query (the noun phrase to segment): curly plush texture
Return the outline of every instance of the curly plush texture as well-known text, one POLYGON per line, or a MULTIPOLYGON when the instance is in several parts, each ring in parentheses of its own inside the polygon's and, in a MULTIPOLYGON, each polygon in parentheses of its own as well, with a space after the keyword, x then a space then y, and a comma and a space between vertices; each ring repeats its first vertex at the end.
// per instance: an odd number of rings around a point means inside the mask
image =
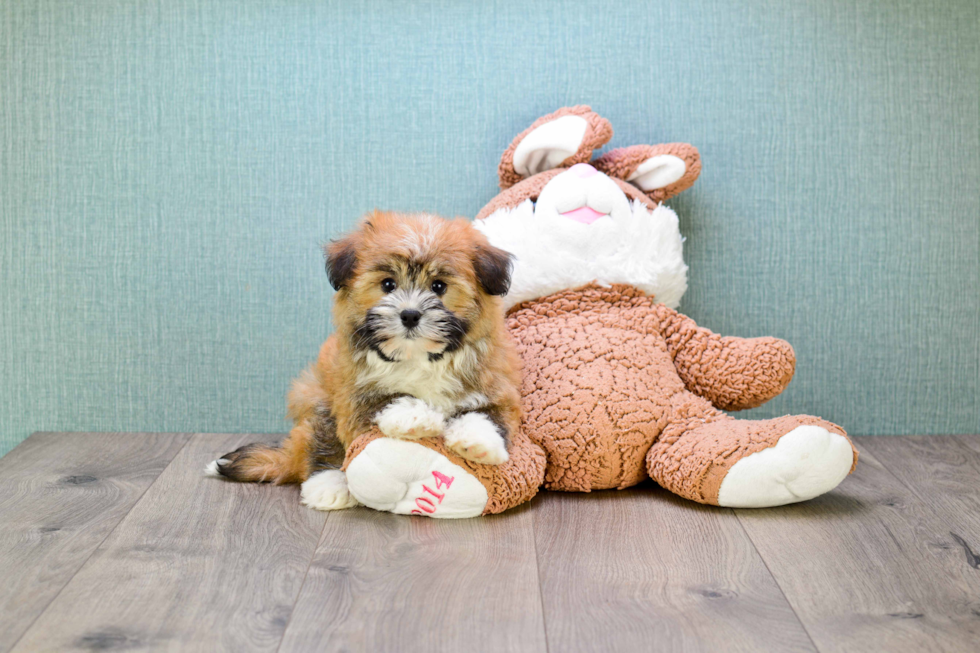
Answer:
POLYGON ((697 325, 693 320, 662 305, 652 307, 660 319, 661 331, 671 352, 676 371, 689 390, 706 399, 714 406, 723 410, 736 411, 757 407, 779 394, 791 381, 795 371, 795 354, 791 344, 773 337, 741 338, 719 335, 697 325))
POLYGON ((701 162, 698 150, 692 145, 685 143, 670 143, 655 145, 636 145, 612 150, 604 154, 592 162, 592 166, 613 178, 628 179, 643 162, 655 156, 666 155, 676 156, 685 162, 685 173, 679 180, 667 186, 650 191, 647 195, 655 203, 659 203, 684 191, 694 184, 701 171, 701 162))
POLYGON ((570 107, 565 107, 551 114, 541 117, 515 138, 502 156, 498 169, 500 189, 505 190, 523 180, 524 176, 515 170, 513 160, 514 154, 521 141, 537 128, 564 116, 571 115, 582 116, 588 123, 584 137, 577 151, 561 163, 561 167, 569 167, 577 163, 588 162, 591 158, 594 151, 602 147, 612 138, 613 132, 610 122, 595 113, 586 104, 570 107))
POLYGON ((585 289, 564 291, 516 306, 507 318, 524 363, 522 392, 525 429, 531 439, 545 450, 549 463, 544 482, 548 489, 571 491, 630 487, 646 477, 644 466, 646 453, 668 421, 671 397, 685 390, 673 367, 665 341, 646 328, 631 309, 642 294, 620 286, 605 288, 588 285, 585 289))
MULTIPOLYGON (((412 441, 436 451, 477 478, 488 492, 488 501, 483 514, 496 514, 530 500, 538 493, 543 481, 546 462, 544 452, 521 431, 512 436, 509 448, 510 458, 505 464, 494 466, 478 464, 462 458, 446 447, 442 438, 426 438, 412 441)), ((384 436, 376 429, 355 439, 347 451, 342 469, 346 471, 349 464, 371 442, 384 436)))
MULTIPOLYGON (((846 434, 840 427, 819 418, 805 415, 783 417, 761 421, 737 420, 730 418, 705 419, 697 416, 696 411, 685 419, 668 427, 647 455, 647 471, 660 485, 674 493, 700 503, 717 505, 720 487, 726 475, 735 463, 752 454, 774 446, 782 436, 800 426, 813 425, 847 438, 846 434)), ((857 466, 858 454, 852 443, 853 461, 850 472, 857 466)))
POLYGON ((775 338, 744 339, 720 337, 626 284, 603 287, 591 285, 520 304, 508 314, 508 324, 524 361, 523 388, 524 429, 532 441, 542 447, 549 458, 544 482, 548 489, 571 491, 630 487, 650 475, 671 490, 695 501, 716 503, 718 486, 731 465, 743 456, 767 447, 801 423, 811 423, 798 416, 759 422, 737 421, 712 405, 755 406, 781 391, 790 382, 795 361, 791 346, 775 338), (711 442, 717 447, 717 457, 704 445, 699 458, 683 447, 673 448, 680 441, 686 446, 690 437, 693 449, 698 441, 711 442), (717 425, 703 435, 700 430, 707 424, 717 425))

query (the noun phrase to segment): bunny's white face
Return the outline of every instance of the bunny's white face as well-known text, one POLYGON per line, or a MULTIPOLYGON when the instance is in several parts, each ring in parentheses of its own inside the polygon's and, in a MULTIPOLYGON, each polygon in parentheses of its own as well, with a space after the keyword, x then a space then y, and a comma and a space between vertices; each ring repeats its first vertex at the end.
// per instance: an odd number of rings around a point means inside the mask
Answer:
POLYGON ((475 223, 492 244, 515 255, 511 289, 504 299, 508 306, 593 282, 605 285, 616 283, 632 285, 672 308, 677 306, 687 286, 677 215, 659 201, 695 180, 700 166, 696 150, 688 145, 637 146, 611 151, 589 164, 593 151, 607 142, 613 133, 607 122, 586 107, 574 107, 543 117, 517 137, 500 162, 501 187, 506 188, 543 173, 570 165, 549 179, 535 196, 529 193, 507 201, 520 202, 522 197, 535 198, 497 210, 475 223))
POLYGON ((588 164, 580 163, 551 179, 542 190, 534 206, 535 231, 551 234, 548 239, 553 246, 582 257, 603 255, 617 248, 616 240, 609 237, 612 232, 619 233, 632 214, 631 202, 614 181, 588 164))
POLYGON ((624 219, 630 213, 630 204, 625 194, 614 181, 587 163, 579 163, 553 178, 543 189, 536 204, 536 214, 540 217, 555 215, 586 225, 591 225, 601 219, 606 217, 616 220, 624 219))
MULTIPOLYGON (((510 292, 503 298, 507 308, 521 302, 595 282, 604 285, 616 283, 632 285, 672 308, 677 306, 687 287, 687 267, 684 262, 677 216, 670 208, 662 204, 652 211, 641 201, 629 201, 615 183, 601 173, 595 173, 593 182, 575 190, 573 197, 588 198, 571 202, 561 194, 549 199, 543 191, 537 205, 529 199, 513 209, 503 208, 474 224, 493 245, 515 255, 510 292), (604 197, 603 201, 593 200, 592 188, 596 188, 596 197, 604 197), (604 184, 603 179, 611 185, 618 197, 604 184)), ((573 177, 567 172, 554 178, 545 189, 558 182, 553 190, 561 190, 573 177)))

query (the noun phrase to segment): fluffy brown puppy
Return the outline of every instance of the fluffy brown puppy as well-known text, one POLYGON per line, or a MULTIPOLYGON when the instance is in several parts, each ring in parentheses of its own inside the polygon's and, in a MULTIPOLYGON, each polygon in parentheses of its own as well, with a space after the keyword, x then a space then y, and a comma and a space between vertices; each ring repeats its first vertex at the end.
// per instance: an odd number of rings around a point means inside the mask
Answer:
POLYGON ((444 437, 446 445, 464 458, 486 464, 500 464, 508 460, 507 439, 520 426, 519 359, 505 326, 501 299, 510 285, 511 255, 493 246, 465 219, 448 220, 425 214, 408 215, 376 212, 365 217, 352 234, 325 246, 327 274, 336 291, 333 312, 335 331, 322 346, 317 361, 294 381, 288 397, 288 412, 296 424, 279 448, 259 443, 247 445, 209 464, 208 473, 239 481, 301 483, 303 503, 317 509, 338 509, 355 505, 339 467, 351 441, 376 426, 385 436, 397 438, 444 437))

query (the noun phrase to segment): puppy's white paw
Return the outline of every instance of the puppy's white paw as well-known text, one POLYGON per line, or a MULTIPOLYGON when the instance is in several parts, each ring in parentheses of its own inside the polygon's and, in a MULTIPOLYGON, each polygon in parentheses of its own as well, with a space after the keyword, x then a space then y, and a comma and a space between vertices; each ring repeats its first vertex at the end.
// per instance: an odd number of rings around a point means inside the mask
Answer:
POLYGON ((464 415, 452 421, 446 429, 444 435, 446 446, 465 459, 479 463, 491 465, 497 465, 505 463, 509 458, 505 442, 498 429, 484 414, 473 412, 464 415))
POLYGON ((317 510, 336 510, 349 508, 358 505, 357 500, 350 494, 345 474, 339 470, 328 470, 315 474, 301 485, 301 504, 317 510))
POLYGON ((412 397, 400 397, 389 404, 375 416, 375 422, 383 434, 389 437, 407 439, 414 439, 437 436, 442 433, 445 427, 445 419, 442 413, 429 406, 425 401, 412 397))

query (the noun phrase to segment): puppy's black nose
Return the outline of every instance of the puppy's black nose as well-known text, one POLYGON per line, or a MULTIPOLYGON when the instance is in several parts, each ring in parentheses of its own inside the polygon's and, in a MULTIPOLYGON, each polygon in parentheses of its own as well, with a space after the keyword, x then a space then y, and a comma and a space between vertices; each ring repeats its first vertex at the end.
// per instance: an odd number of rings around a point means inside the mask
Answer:
POLYGON ((419 324, 421 317, 421 312, 413 309, 405 309, 400 314, 401 322, 405 327, 410 329, 415 327, 419 324))

